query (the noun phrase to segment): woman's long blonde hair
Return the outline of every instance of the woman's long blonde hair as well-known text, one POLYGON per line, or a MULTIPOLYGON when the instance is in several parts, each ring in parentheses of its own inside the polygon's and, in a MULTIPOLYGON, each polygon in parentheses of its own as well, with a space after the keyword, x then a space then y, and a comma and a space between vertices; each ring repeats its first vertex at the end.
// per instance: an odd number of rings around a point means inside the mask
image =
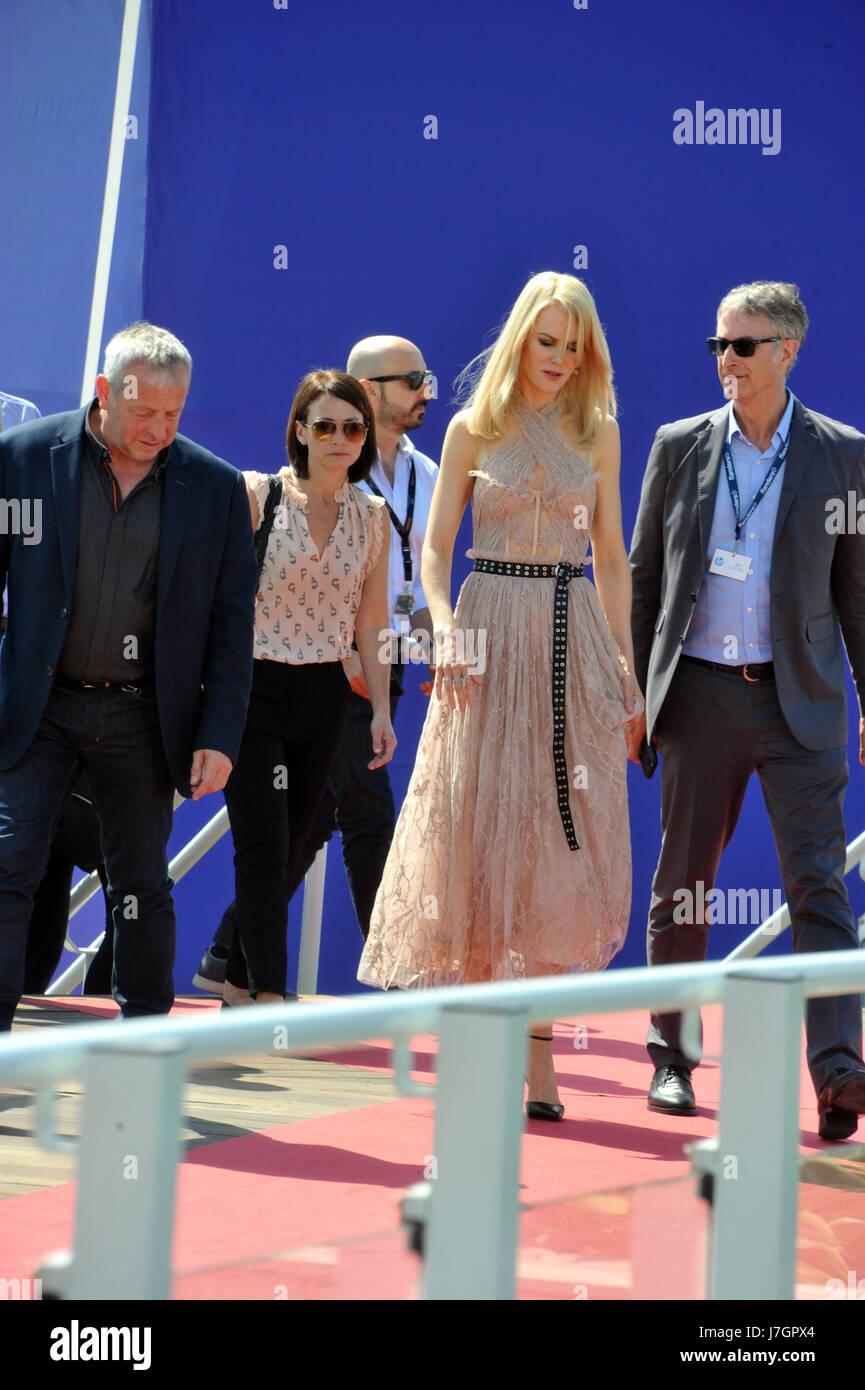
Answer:
POLYGON ((571 376, 557 397, 561 418, 578 443, 588 446, 594 443, 606 416, 616 416, 616 401, 609 350, 592 295, 582 281, 572 276, 549 271, 532 275, 512 307, 495 343, 471 362, 457 378, 457 384, 473 388, 465 406, 470 432, 491 441, 503 437, 517 388, 522 349, 540 312, 552 303, 561 307, 568 316, 567 342, 576 341, 580 372, 571 376))

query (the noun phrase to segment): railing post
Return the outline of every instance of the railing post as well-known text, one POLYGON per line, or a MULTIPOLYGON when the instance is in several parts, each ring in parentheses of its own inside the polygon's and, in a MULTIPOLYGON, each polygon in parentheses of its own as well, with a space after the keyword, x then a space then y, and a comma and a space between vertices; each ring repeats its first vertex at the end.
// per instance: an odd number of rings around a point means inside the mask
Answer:
POLYGON ((69 1299, 162 1300, 169 1296, 175 1194, 179 1146, 180 1097, 186 1074, 186 1051, 172 1040, 153 1040, 138 1052, 121 1045, 96 1047, 86 1056, 84 1108, 79 1162, 74 1251, 68 1285, 69 1299))
POLYGON ((318 975, 327 856, 327 842, 319 850, 305 877, 297 981, 297 994, 313 995, 318 992, 318 975))
POLYGON ((461 1005, 457 1003, 442 1010, 437 1065, 435 1132, 429 1166, 432 1185, 428 1231, 425 1237, 424 1298, 431 1300, 505 1300, 514 1298, 521 1133, 523 1129, 523 1078, 526 1062, 526 1017, 523 1010, 461 1005))
POLYGON ((802 978, 792 973, 787 978, 762 979, 739 972, 725 981, 720 1119, 714 1183, 710 1297, 719 1300, 792 1300, 794 1291, 798 1182, 799 1088, 802 1015, 802 978))

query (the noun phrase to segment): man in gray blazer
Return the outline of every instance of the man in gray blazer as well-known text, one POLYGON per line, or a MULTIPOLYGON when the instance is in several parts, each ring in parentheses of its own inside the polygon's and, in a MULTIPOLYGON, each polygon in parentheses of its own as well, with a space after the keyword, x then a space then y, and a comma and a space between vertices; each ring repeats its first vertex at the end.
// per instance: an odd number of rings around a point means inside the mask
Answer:
MULTIPOLYGON (((849 496, 865 497, 865 436, 800 405, 784 384, 807 330, 808 318, 795 285, 761 282, 732 289, 718 307, 717 336, 708 340, 729 405, 660 427, 647 465, 631 550, 635 674, 646 695, 646 715, 632 724, 627 751, 650 775, 656 749, 662 757, 662 845, 649 910, 648 959, 651 965, 704 960, 709 930, 702 904, 713 887, 722 851, 733 834, 751 773, 757 770, 776 844, 796 952, 852 948, 859 944, 844 882, 845 836, 842 802, 848 779, 844 640, 862 713, 865 690, 865 536, 847 521, 849 496)), ((832 1141, 853 1135, 865 1106, 860 996, 809 1000, 806 1011, 807 1059, 818 1098, 819 1136, 832 1141)), ((651 1109, 693 1115, 692 1061, 680 1047, 680 1014, 652 1016, 647 1045, 655 1070, 648 1101, 651 1109)), ((860 761, 865 763, 865 720, 860 719, 860 761)))

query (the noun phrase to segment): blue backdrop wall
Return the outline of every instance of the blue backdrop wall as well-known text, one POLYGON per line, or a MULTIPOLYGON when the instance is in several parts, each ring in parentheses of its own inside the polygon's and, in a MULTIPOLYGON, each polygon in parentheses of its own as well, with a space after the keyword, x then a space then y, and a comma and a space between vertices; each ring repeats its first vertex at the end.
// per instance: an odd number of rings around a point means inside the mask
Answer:
MULTIPOLYGON (((142 300, 144 314, 181 335, 197 363, 183 430, 243 468, 279 466, 286 416, 298 378, 312 365, 341 365, 356 338, 395 331, 419 343, 440 387, 415 442, 436 457, 453 406, 451 382, 485 344, 530 273, 549 268, 581 274, 596 297, 615 365, 623 445, 622 484, 626 540, 630 539, 646 457, 657 425, 721 403, 715 370, 703 344, 722 293, 743 279, 788 279, 799 284, 813 324, 790 385, 807 405, 864 429, 860 349, 863 108, 860 65, 865 23, 860 0, 761 0, 727 11, 682 0, 543 0, 442 0, 431 10, 386 0, 365 8, 340 0, 154 0, 142 300), (742 143, 705 113, 745 107, 764 113, 755 143, 742 143)), ((178 988, 183 988, 231 890, 230 850, 225 843, 179 886, 178 988)), ((630 769, 634 886, 631 932, 618 964, 641 964, 650 882, 659 843, 659 784, 630 769)), ((321 987, 336 992, 352 990, 360 946, 337 846, 330 846, 321 987)), ((780 884, 769 827, 755 783, 718 886, 773 889, 780 884)), ((70 256, 64 286, 48 296, 76 372, 83 353, 83 324, 66 309, 87 281, 86 258, 70 256)), ((401 708, 392 780, 399 801, 408 779, 426 702, 414 688, 401 708)), ((0 365, 8 369, 10 335, 44 347, 46 319, 37 322, 29 296, 18 291, 0 329, 0 365)), ((58 395, 78 388, 30 347, 27 368, 3 389, 58 395)), ((865 776, 857 761, 851 702, 851 787, 847 802, 849 839, 865 821, 865 776)), ((212 799, 179 812, 175 844, 219 808, 212 799)), ((96 240, 79 213, 87 198, 64 201, 63 232, 96 240)), ((29 215, 56 209, 50 178, 40 182, 39 199, 22 179, 29 215)), ((711 953, 724 955, 747 928, 716 926, 711 953)), ((456 549, 455 584, 467 573, 468 518, 456 549)), ((81 94, 81 67, 64 78, 58 50, 55 76, 81 94)), ((118 7, 92 2, 65 10, 114 13, 118 7)), ((865 907, 859 878, 849 880, 857 913, 865 907)), ((31 269, 43 307, 45 266, 31 269)), ((91 142, 88 160, 103 168, 105 151, 91 142)), ((128 227, 117 244, 128 259, 128 227)))
MULTIPOLYGON (((110 137, 124 0, 1 0, 0 23, 3 63, 0 81, 0 161, 3 194, 0 239, 0 390, 31 400, 45 413, 79 406, 110 137)), ((150 73, 150 15, 145 2, 140 23, 130 109, 126 120, 123 173, 103 341, 140 314, 145 220, 150 73)))

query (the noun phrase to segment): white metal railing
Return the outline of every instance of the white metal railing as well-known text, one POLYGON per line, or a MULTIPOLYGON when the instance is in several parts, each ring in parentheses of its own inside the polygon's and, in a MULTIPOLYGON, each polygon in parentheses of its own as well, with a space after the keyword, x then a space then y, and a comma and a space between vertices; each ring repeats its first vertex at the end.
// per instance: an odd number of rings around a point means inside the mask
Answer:
POLYGON ((414 1193, 414 1209, 425 1223, 425 1298, 508 1299, 514 1295, 526 1023, 537 1018, 566 1018, 629 1011, 690 1011, 717 1002, 724 1004, 723 1066, 718 1138, 694 1145, 694 1166, 714 1188, 709 1293, 715 1299, 792 1299, 796 1232, 798 1108, 803 998, 854 993, 865 989, 865 953, 854 950, 797 955, 744 963, 724 961, 358 997, 309 1006, 286 1004, 254 1007, 211 1018, 134 1020, 119 1027, 93 1024, 31 1037, 13 1036, 0 1045, 0 1078, 5 1085, 37 1087, 37 1133, 43 1145, 68 1148, 72 1141, 52 1135, 52 1089, 61 1078, 84 1076, 85 1098, 79 1160, 75 1248, 70 1260, 45 1266, 41 1272, 45 1289, 70 1298, 154 1299, 168 1297, 182 1089, 190 1061, 267 1049, 299 1056, 322 1045, 388 1037, 395 1041, 397 1077, 411 1093, 434 1097, 437 1176, 414 1193), (411 1038, 422 1031, 438 1034, 437 1083, 421 1085, 409 1079, 411 1038), (134 1160, 137 1181, 128 1181, 129 1160, 134 1160))
MULTIPOLYGON (((733 949, 726 958, 729 961, 741 960, 755 957, 791 923, 789 908, 785 901, 778 910, 733 949)), ((848 874, 858 865, 861 879, 865 880, 865 831, 847 846, 844 874, 848 874)), ((858 929, 860 941, 865 940, 865 913, 859 918, 858 929)))

